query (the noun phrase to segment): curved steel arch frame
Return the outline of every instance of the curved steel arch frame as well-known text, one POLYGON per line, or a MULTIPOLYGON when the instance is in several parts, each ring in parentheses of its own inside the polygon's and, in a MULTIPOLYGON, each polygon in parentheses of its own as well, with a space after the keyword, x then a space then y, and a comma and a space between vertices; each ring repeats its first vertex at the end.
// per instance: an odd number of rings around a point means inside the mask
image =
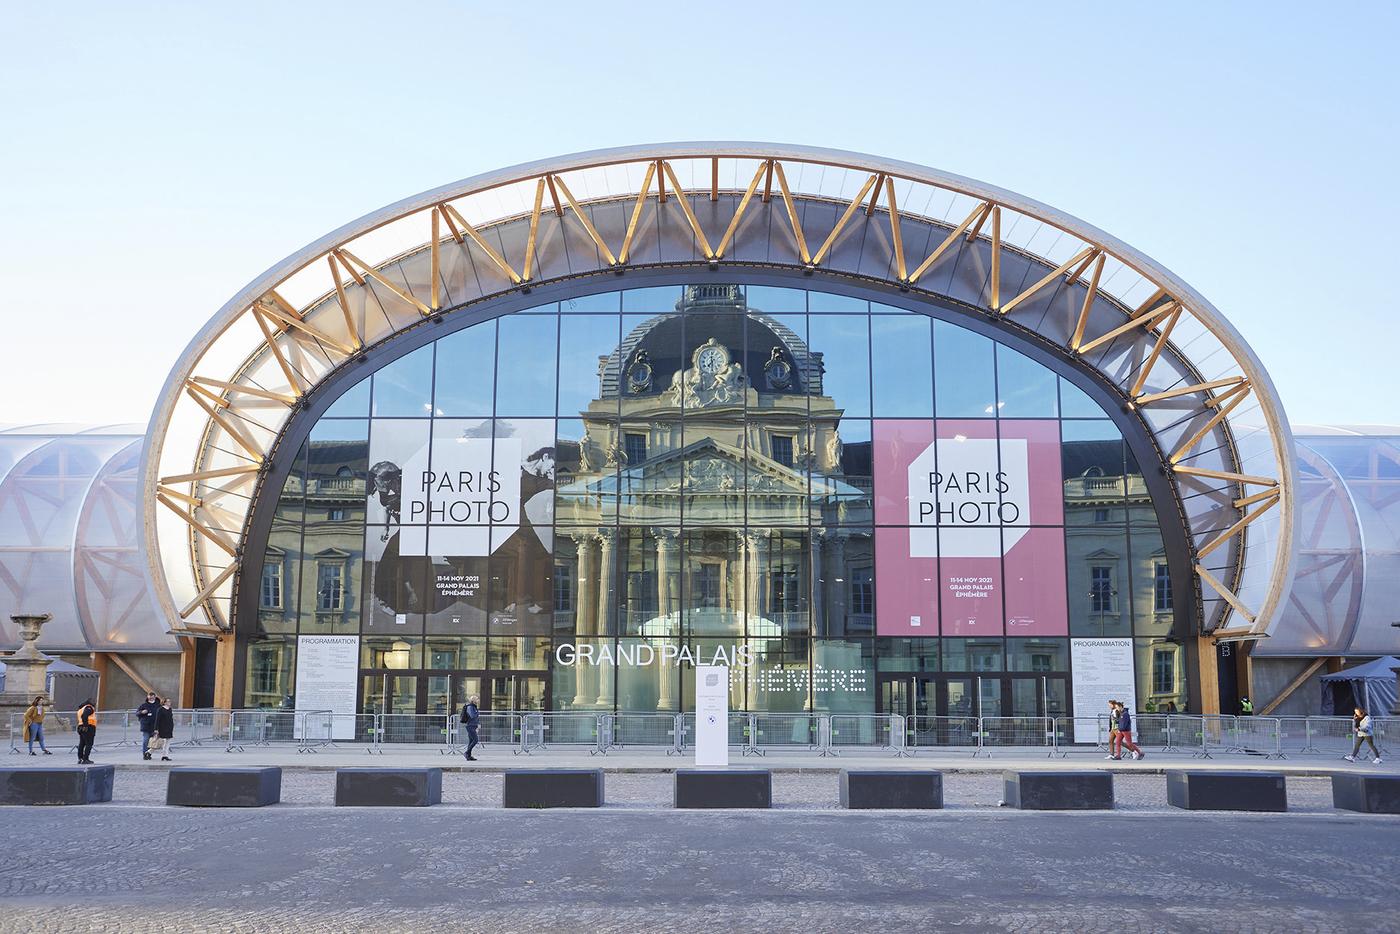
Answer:
POLYGON ((1059 368, 1093 375, 1093 395, 1130 415, 1154 447, 1181 519, 1200 627, 1223 639, 1266 636, 1291 576, 1296 472, 1291 434, 1268 375, 1238 333, 1201 295, 1157 263, 1090 225, 1014 193, 912 164, 824 149, 745 143, 682 143, 593 152, 492 172, 407 199, 345 226, 266 271, 224 306, 189 344, 167 381, 155 408, 143 458, 146 536, 156 594, 177 629, 214 634, 229 631, 240 560, 282 435, 329 405, 333 388, 395 336, 452 314, 490 316, 576 288, 578 277, 614 273, 611 287, 626 287, 662 269, 694 279, 703 269, 754 276, 763 270, 820 274, 825 289, 840 281, 965 311, 957 323, 979 322, 1061 360, 1059 368))

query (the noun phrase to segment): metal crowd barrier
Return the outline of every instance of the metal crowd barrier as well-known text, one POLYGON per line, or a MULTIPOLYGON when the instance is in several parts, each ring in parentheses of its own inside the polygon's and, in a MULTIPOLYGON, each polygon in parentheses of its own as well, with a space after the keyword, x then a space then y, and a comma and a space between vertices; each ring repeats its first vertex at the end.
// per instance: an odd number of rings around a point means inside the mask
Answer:
POLYGON ((685 748, 686 722, 683 715, 663 712, 621 712, 610 716, 611 724, 609 731, 609 748, 642 747, 664 747, 668 756, 682 754, 685 748))
POLYGON ((912 716, 906 718, 908 742, 908 747, 912 753, 922 749, 951 748, 971 749, 975 752, 981 748, 981 729, 978 718, 961 716, 912 716))
POLYGON ((826 729, 824 740, 820 746, 824 754, 835 755, 846 748, 890 749, 897 756, 909 756, 906 718, 897 714, 833 714, 823 718, 826 729))

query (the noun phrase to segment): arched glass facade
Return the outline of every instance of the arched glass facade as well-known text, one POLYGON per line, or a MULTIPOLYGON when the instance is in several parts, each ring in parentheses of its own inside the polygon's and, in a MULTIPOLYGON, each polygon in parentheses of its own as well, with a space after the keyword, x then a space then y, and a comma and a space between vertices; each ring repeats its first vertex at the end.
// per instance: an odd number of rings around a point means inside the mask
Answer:
POLYGON ((239 600, 245 647, 242 705, 275 706, 293 691, 296 637, 312 634, 359 635, 361 712, 443 713, 478 693, 488 709, 692 710, 694 663, 730 663, 732 709, 757 711, 892 712, 926 715, 1057 716, 1071 712, 1071 638, 1133 638, 1139 704, 1186 709, 1185 659, 1172 635, 1181 602, 1147 479, 1114 420, 1075 383, 1009 345, 953 322, 957 312, 896 306, 813 288, 711 283, 607 291, 541 305, 447 332, 383 365, 340 394, 309 430, 276 501, 260 574, 244 573, 239 600))

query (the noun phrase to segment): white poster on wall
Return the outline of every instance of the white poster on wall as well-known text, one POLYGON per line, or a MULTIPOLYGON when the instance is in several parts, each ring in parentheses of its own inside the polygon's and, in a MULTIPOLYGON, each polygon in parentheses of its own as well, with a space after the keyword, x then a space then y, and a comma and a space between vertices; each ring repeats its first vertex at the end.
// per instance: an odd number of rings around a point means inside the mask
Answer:
MULTIPOLYGON (((295 686, 295 707, 298 712, 325 711, 340 715, 331 719, 330 739, 353 739, 360 640, 358 636, 303 635, 298 637, 295 686)), ((323 722, 313 722, 304 726, 308 736, 303 736, 304 717, 297 716, 294 738, 326 738, 323 722)))
POLYGON ((1097 717, 1108 715, 1108 700, 1119 700, 1132 711, 1136 711, 1133 640, 1129 638, 1071 638, 1071 667, 1073 679, 1074 736, 1077 743, 1092 743, 1107 739, 1106 727, 1100 730, 1097 717))
POLYGON ((696 726, 695 749, 695 764, 699 767, 727 767, 729 763, 728 757, 729 667, 721 665, 698 665, 695 669, 696 726))

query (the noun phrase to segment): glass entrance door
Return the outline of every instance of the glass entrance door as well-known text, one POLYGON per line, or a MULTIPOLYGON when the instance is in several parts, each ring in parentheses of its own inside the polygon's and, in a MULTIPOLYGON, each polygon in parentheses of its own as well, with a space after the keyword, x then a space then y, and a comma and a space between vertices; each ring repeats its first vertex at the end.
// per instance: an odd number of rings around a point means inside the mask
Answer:
POLYGON ((489 709, 495 711, 542 711, 546 709, 546 678, 538 675, 509 674, 491 677, 490 682, 489 709))
POLYGON ((1023 717, 1044 717, 1057 718, 1067 716, 1067 677, 1062 675, 1015 676, 1010 679, 1011 707, 1010 716, 1023 717))

